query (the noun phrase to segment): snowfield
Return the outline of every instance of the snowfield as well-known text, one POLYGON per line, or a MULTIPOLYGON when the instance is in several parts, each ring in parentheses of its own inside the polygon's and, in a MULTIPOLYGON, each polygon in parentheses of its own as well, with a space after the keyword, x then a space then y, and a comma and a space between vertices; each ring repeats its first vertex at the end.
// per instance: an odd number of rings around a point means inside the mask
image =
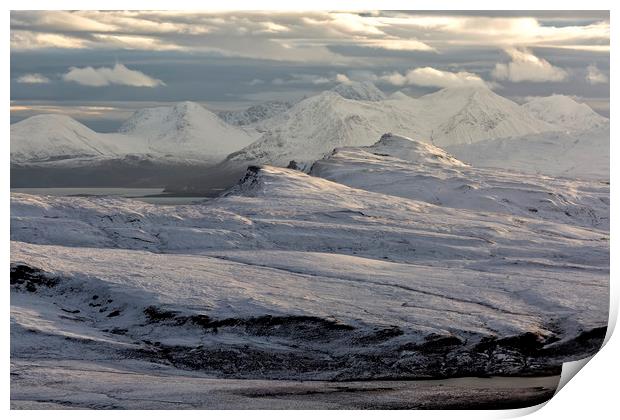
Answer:
POLYGON ((228 378, 332 380, 439 378, 457 376, 558 374, 562 362, 586 357, 598 349, 606 332, 609 276, 608 185, 595 182, 562 180, 471 168, 434 146, 388 134, 372 147, 340 149, 313 167, 311 176, 299 171, 268 166, 250 167, 241 182, 218 198, 187 206, 158 206, 120 198, 53 197, 11 194, 11 320, 13 360, 79 358, 86 363, 123 359, 228 378), (70 358, 63 350, 66 343, 75 349, 70 358))

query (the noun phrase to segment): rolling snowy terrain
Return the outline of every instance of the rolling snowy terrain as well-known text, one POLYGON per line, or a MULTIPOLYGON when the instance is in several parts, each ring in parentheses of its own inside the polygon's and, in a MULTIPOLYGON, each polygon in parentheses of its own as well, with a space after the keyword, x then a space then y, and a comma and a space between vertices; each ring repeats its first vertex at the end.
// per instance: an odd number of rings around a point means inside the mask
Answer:
POLYGON ((609 229, 609 185, 601 182, 591 182, 517 173, 499 169, 480 169, 463 163, 448 154, 443 150, 423 142, 389 134, 383 136, 374 146, 337 149, 324 159, 318 161, 312 166, 311 174, 353 187, 423 201, 440 206, 478 211, 488 211, 539 218, 587 227, 609 229))
POLYGON ((219 198, 188 206, 157 206, 120 198, 50 197, 12 194, 11 228, 12 354, 67 360, 58 343, 68 343, 80 350, 81 358, 113 361, 119 357, 224 377, 276 379, 349 380, 493 375, 556 374, 562 362, 590 356, 600 345, 606 330, 609 273, 608 192, 606 184, 573 183, 544 177, 524 179, 518 174, 474 170, 434 147, 397 136, 385 136, 372 148, 340 150, 316 165, 312 172, 339 179, 341 184, 293 170, 266 166, 249 168, 242 181, 219 198), (465 185, 462 201, 446 199, 458 193, 458 185, 465 185), (390 176, 402 189, 383 189, 390 176), (435 192, 441 203, 429 198, 425 191, 435 192), (537 201, 537 213, 527 209, 537 201))

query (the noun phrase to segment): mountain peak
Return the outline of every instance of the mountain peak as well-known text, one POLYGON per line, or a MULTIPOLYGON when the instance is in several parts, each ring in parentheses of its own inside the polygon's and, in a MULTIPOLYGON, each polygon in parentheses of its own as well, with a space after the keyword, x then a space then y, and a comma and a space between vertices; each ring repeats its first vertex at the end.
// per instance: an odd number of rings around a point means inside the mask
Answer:
POLYGON ((66 115, 47 114, 33 116, 12 125, 10 138, 11 148, 11 161, 17 162, 24 161, 49 161, 60 158, 90 157, 103 155, 114 149, 114 145, 107 142, 100 135, 76 120, 66 115))
POLYGON ((388 96, 388 99, 394 100, 398 100, 413 99, 412 97, 406 94, 399 90, 394 92, 388 96))
POLYGON ((27 125, 37 125, 41 124, 44 125, 49 124, 49 128, 55 128, 59 125, 64 125, 79 126, 81 129, 93 131, 78 121, 71 117, 67 115, 57 114, 39 114, 24 119, 14 124, 14 126, 27 125))
POLYGON ((226 123, 215 114, 196 102, 185 101, 169 105, 138 110, 120 127, 120 132, 136 136, 145 139, 150 148, 157 152, 175 155, 181 153, 192 157, 201 156, 211 159, 220 159, 231 152, 250 144, 254 139, 251 134, 241 129, 226 123))
POLYGON ((371 82, 367 81, 352 81, 350 82, 342 83, 334 87, 332 90, 341 96, 347 99, 369 101, 380 101, 386 99, 386 95, 371 82))
POLYGON ((376 153, 416 163, 433 163, 448 164, 452 166, 467 166, 467 165, 451 156, 446 151, 427 142, 389 133, 386 133, 373 145, 366 148, 376 153))
POLYGON ((609 120, 597 113, 585 103, 579 103, 569 96, 563 95, 556 94, 546 97, 541 97, 535 98, 521 106, 539 119, 566 129, 573 131, 578 131, 590 129, 603 128, 609 124, 609 120))

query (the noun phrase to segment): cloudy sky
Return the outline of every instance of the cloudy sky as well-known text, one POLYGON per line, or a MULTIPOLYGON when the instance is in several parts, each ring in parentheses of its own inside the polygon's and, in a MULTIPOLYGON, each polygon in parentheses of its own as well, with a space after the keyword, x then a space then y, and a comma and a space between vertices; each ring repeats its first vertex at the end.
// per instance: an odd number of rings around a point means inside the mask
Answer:
POLYGON ((609 115, 609 14, 605 12, 413 12, 248 12, 32 11, 11 12, 11 118, 13 122, 37 113, 67 113, 97 130, 108 131, 115 129, 136 108, 180 100, 198 101, 211 109, 235 109, 269 99, 295 100, 332 87, 338 83, 356 80, 370 80, 387 93, 400 90, 415 96, 452 86, 486 85, 500 94, 521 102, 530 97, 558 93, 570 95, 589 104, 603 115, 609 115))

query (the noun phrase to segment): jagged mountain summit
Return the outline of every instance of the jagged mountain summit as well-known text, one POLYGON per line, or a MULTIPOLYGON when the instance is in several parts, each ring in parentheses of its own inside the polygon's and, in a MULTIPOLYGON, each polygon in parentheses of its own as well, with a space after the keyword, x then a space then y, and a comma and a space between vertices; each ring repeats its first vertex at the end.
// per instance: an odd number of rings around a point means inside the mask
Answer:
POLYGON ((331 89, 344 98, 348 99, 364 101, 381 101, 386 99, 386 95, 371 82, 367 81, 352 81, 350 82, 342 83, 331 89))
POLYGON ((582 131, 596 129, 602 129, 609 125, 609 120, 596 112, 585 103, 579 103, 569 96, 555 94, 551 96, 535 98, 521 106, 538 118, 549 123, 571 131, 582 131))
POLYGON ((273 100, 250 106, 247 109, 234 111, 221 111, 216 114, 229 124, 237 126, 245 126, 257 123, 264 120, 271 118, 288 110, 293 105, 289 102, 273 100))

